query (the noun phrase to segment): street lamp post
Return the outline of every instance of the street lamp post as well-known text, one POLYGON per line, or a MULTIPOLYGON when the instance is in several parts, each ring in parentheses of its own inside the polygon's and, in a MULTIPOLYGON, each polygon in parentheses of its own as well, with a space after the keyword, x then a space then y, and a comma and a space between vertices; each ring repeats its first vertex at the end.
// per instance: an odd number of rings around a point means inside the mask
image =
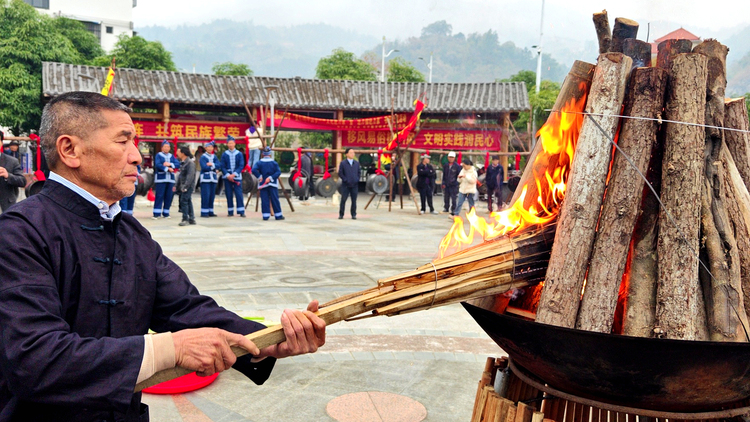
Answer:
POLYGON ((428 82, 431 83, 432 83, 432 79, 433 59, 433 52, 431 52, 430 56, 430 60, 428 64, 422 57, 419 57, 419 59, 426 63, 427 68, 428 66, 429 71, 429 75, 428 82))
MULTIPOLYGON (((542 64, 542 51, 543 29, 544 7, 544 0, 542 0, 542 4, 540 24, 540 40, 538 46, 534 46, 537 48, 537 60, 536 81, 535 92, 538 94, 540 91, 541 78, 542 64)), ((531 118, 532 124, 532 132, 531 136, 532 144, 532 148, 536 143, 536 123, 534 118, 533 109, 532 112, 531 118)))
POLYGON ((386 55, 385 50, 385 40, 386 40, 385 36, 383 36, 382 51, 381 73, 381 82, 385 82, 385 58, 389 56, 393 53, 398 51, 400 50, 394 49, 390 50, 386 55))

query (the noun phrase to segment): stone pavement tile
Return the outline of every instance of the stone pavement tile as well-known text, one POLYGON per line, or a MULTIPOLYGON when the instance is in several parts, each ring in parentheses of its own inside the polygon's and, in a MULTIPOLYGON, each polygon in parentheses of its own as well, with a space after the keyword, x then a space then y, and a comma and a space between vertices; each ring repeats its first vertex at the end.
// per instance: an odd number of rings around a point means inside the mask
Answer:
POLYGON ((427 329, 425 331, 424 329, 424 334, 430 336, 443 336, 444 334, 443 330, 427 329))
POLYGON ((346 328, 336 327, 331 330, 331 334, 336 335, 355 335, 354 330, 350 328, 346 328))
POLYGON ((355 360, 373 360, 376 358, 375 357, 372 352, 366 351, 352 351, 351 354, 355 360))
POLYGON ((391 334, 391 333, 390 329, 384 328, 371 328, 370 331, 375 335, 387 335, 391 334))
POLYGON ((411 361, 415 360, 415 357, 413 352, 401 351, 395 351, 393 353, 396 360, 406 360, 411 361))
POLYGON ((178 410, 173 400, 171 395, 157 395, 143 393, 143 402, 149 405, 150 420, 154 421, 171 422, 183 422, 183 419, 178 410))
MULTIPOLYGON (((195 393, 189 393, 184 395, 187 399, 209 418, 208 420, 216 422, 216 421, 227 422, 244 422, 249 420, 243 416, 234 412, 210 400, 206 399, 195 393)), ((192 419, 186 419, 184 420, 192 422, 192 419)))
POLYGON ((354 360, 354 358, 350 352, 334 352, 329 355, 336 361, 347 361, 354 360))
POLYGON ((367 328, 355 328, 353 329, 352 330, 354 335, 369 335, 373 334, 372 330, 367 328))
POLYGON ((454 361, 456 360, 455 354, 451 352, 433 352, 435 359, 439 360, 454 361))
POLYGON ((314 354, 312 354, 312 357, 314 361, 319 363, 326 362, 330 362, 334 361, 333 357, 328 353, 324 353, 318 352, 314 354))
POLYGON ((373 354, 373 355, 376 360, 394 360, 396 359, 393 353, 394 352, 386 351, 376 351, 371 353, 373 354))
POLYGON ((476 362, 477 360, 476 355, 471 353, 455 353, 455 355, 456 361, 467 362, 476 362))
POLYGON ((417 360, 422 361, 433 360, 435 359, 435 355, 431 352, 426 352, 416 351, 418 352, 413 352, 414 358, 417 360))

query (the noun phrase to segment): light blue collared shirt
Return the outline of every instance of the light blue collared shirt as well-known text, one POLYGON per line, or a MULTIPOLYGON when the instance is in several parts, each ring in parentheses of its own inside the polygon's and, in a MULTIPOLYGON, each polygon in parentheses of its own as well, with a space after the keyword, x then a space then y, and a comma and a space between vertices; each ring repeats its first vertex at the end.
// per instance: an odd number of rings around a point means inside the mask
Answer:
POLYGON ((61 176, 50 170, 49 179, 61 184, 76 193, 84 199, 98 208, 101 218, 107 221, 111 221, 122 211, 118 201, 111 206, 110 206, 105 202, 100 200, 85 190, 61 176))

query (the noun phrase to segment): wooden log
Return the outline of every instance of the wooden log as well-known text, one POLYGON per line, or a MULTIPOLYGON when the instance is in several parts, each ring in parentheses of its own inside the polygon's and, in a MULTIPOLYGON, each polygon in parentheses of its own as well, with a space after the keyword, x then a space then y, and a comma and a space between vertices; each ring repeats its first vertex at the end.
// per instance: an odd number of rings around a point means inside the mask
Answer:
MULTIPOLYGON (((657 279, 658 275, 657 254, 658 224, 659 214, 661 210, 657 198, 651 190, 644 187, 644 193, 633 237, 632 255, 630 259, 630 266, 629 287, 625 310, 623 332, 627 336, 650 337, 654 335, 657 279)), ((647 177, 658 197, 661 192, 662 166, 664 150, 665 127, 663 125, 657 136, 657 141, 652 150, 647 177)), ((689 40, 669 40, 659 44, 659 53, 656 66, 669 71, 674 55, 691 52, 692 44, 689 40)))
POLYGON ((651 67, 651 45, 650 43, 632 38, 623 40, 623 54, 629 57, 633 60, 633 68, 642 67, 651 67))
POLYGON ((739 255, 742 287, 742 298, 746 314, 750 311, 750 195, 732 156, 726 145, 721 154, 721 163, 724 170, 722 184, 727 196, 727 210, 730 216, 739 255))
POLYGON ((724 130, 725 142, 734 160, 734 162, 746 186, 750 186, 750 136, 746 131, 750 130, 750 125, 748 121, 748 113, 746 105, 746 99, 743 97, 725 101, 725 127, 739 130, 741 131, 728 130, 724 130))
POLYGON ((678 54, 688 53, 692 51, 692 41, 684 39, 670 39, 659 43, 657 55, 657 67, 666 69, 670 69, 672 61, 678 54))
MULTIPOLYGON (((635 169, 624 155, 617 150, 613 163, 606 197, 604 201, 588 273, 586 287, 578 317, 577 328, 585 330, 607 333, 611 332, 620 284, 625 267, 643 191, 644 181, 638 173, 646 174, 652 148, 656 141, 658 123, 653 120, 624 119, 618 140, 619 148, 635 163, 635 169)), ((623 115, 657 120, 661 115, 667 79, 667 71, 659 68, 638 68, 631 74, 623 115)))
POLYGON ((559 215, 557 228, 537 315, 538 322, 571 328, 575 326, 581 292, 592 249, 611 157, 612 147, 610 141, 616 133, 632 60, 621 53, 607 53, 599 56, 597 65, 586 107, 587 112, 601 115, 586 117, 581 128, 565 196, 559 215), (599 126, 604 129, 604 133, 600 132, 599 126), (597 119, 598 127, 592 119, 597 119))
POLYGON ((499 407, 502 407, 501 399, 499 395, 493 390, 488 393, 487 403, 484 410, 481 421, 486 422, 493 420, 497 412, 499 407))
POLYGON ((616 18, 612 33, 612 40, 610 44, 609 52, 614 52, 623 53, 623 43, 625 39, 636 38, 638 32, 639 24, 635 21, 625 18, 616 18))
MULTIPOLYGON (((656 320, 656 327, 664 337, 673 339, 704 340, 708 338, 704 301, 698 278, 698 262, 700 215, 700 198, 704 166, 703 154, 704 136, 702 127, 667 122, 662 175, 661 197, 665 207, 660 213, 659 220, 657 252, 658 256, 658 274, 656 320)), ((705 118, 705 91, 707 76, 707 58, 699 54, 678 54, 671 65, 665 112, 667 120, 703 125, 705 118)))
POLYGON ((508 409, 515 404, 511 401, 501 396, 500 401, 500 406, 497 408, 493 419, 490 419, 490 422, 504 422, 507 417, 508 409))
POLYGON ((532 417, 535 409, 522 402, 517 403, 517 409, 515 418, 515 422, 531 422, 532 417))
POLYGON ((515 405, 510 405, 507 410, 506 415, 505 422, 515 422, 517 411, 517 406, 515 405))
POLYGON ((608 53, 612 38, 612 37, 606 9, 601 12, 593 14, 593 20, 599 45, 599 54, 608 53))
POLYGON ((726 77, 726 60, 728 48, 715 40, 710 39, 704 41, 692 51, 708 57, 705 118, 705 145, 704 150, 705 174, 701 213, 702 239, 710 273, 703 271, 702 275, 708 327, 710 339, 714 341, 748 341, 744 329, 747 324, 747 316, 744 310, 740 273, 740 263, 736 241, 731 226, 726 206, 726 196, 721 183, 724 171, 720 164, 719 156, 724 146, 723 133, 724 120, 726 77))
MULTIPOLYGON (((587 95, 591 86, 595 65, 580 61, 575 61, 563 83, 553 108, 553 112, 550 116, 551 119, 556 112, 562 110, 569 101, 583 97, 587 95)), ((539 194, 537 186, 534 180, 535 174, 543 174, 549 163, 547 162, 537 162, 536 158, 543 152, 543 147, 542 142, 537 142, 529 157, 528 163, 523 173, 518 186, 510 202, 511 204, 518 200, 525 186, 527 190, 527 192, 524 202, 524 209, 529 209, 529 206, 535 203, 539 194)))

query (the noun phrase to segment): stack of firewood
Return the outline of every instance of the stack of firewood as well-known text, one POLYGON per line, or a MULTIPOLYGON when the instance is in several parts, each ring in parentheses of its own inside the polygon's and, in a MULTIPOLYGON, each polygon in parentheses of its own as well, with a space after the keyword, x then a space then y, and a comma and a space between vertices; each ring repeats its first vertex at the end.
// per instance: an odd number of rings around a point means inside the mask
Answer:
POLYGON ((618 332, 635 336, 718 341, 747 341, 750 282, 750 196, 746 185, 750 180, 750 146, 748 142, 748 120, 744 99, 725 100, 727 48, 715 40, 706 40, 694 47, 689 40, 670 40, 660 43, 655 66, 651 67, 649 44, 635 40, 639 24, 631 20, 618 18, 610 34, 606 11, 594 15, 601 51, 595 68, 566 195, 559 214, 557 230, 536 318, 538 322, 605 333, 618 332), (645 185, 641 175, 646 175, 655 192, 645 185), (613 140, 620 147, 613 155, 613 140))

